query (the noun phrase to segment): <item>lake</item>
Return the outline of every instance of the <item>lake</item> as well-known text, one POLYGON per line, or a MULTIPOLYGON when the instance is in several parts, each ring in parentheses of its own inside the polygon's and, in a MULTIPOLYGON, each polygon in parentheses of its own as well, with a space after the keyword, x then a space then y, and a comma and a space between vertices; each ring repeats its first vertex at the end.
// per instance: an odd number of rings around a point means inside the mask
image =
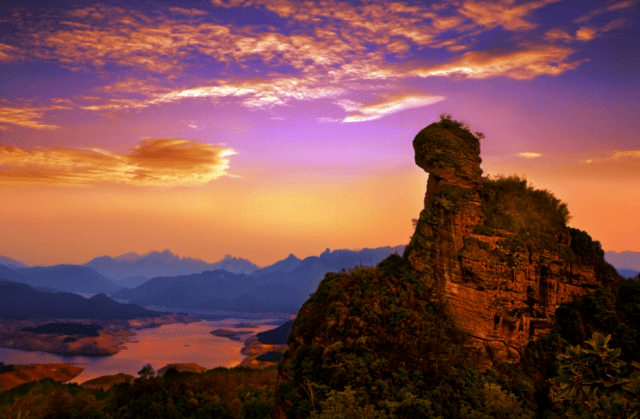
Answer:
POLYGON ((115 355, 106 357, 89 357, 81 356, 65 357, 48 353, 4 348, 0 348, 0 361, 7 364, 58 363, 73 363, 85 369, 69 383, 80 383, 100 376, 121 373, 129 374, 137 377, 137 373, 145 364, 151 364, 156 371, 166 365, 172 363, 195 363, 207 369, 218 367, 235 367, 246 357, 240 353, 244 340, 251 335, 243 335, 243 341, 239 342, 210 334, 214 330, 220 328, 235 330, 238 323, 249 322, 256 324, 254 328, 239 328, 245 330, 249 329, 257 333, 278 327, 269 323, 274 321, 242 318, 235 317, 218 320, 205 320, 196 323, 164 325, 156 328, 137 330, 132 342, 126 343, 127 349, 115 355))

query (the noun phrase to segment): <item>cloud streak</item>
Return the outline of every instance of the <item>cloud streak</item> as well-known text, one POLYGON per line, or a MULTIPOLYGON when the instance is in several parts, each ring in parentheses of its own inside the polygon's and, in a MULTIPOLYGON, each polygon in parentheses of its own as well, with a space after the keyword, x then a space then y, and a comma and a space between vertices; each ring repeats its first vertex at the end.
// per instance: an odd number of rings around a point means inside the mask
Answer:
POLYGON ((595 158, 586 160, 585 163, 591 164, 592 163, 613 162, 623 160, 628 160, 626 161, 635 160, 640 160, 640 150, 628 150, 624 151, 618 151, 607 157, 601 158, 595 158))
POLYGON ((144 139, 126 154, 113 153, 105 150, 94 148, 76 150, 63 148, 27 150, 6 146, 0 146, 0 183, 7 184, 86 185, 100 183, 112 183, 147 186, 168 186, 204 184, 226 174, 229 167, 228 156, 235 154, 233 150, 220 146, 173 138, 144 139))
POLYGON ((539 45, 541 46, 526 46, 514 51, 494 50, 467 52, 457 59, 441 65, 414 70, 413 74, 423 77, 440 76, 456 76, 473 79, 482 79, 501 76, 512 78, 518 80, 526 80, 542 75, 558 75, 564 72, 575 68, 586 60, 568 60, 570 55, 575 51, 567 47, 539 45))
POLYGON ((0 106, 0 123, 5 123, 29 128, 42 130, 43 129, 54 129, 59 128, 57 125, 45 123, 39 121, 43 118, 46 111, 53 108, 16 107, 0 106))
POLYGON ((346 111, 351 113, 343 119, 343 122, 360 122, 373 120, 408 109, 410 109, 427 106, 441 101, 446 98, 442 96, 418 95, 399 95, 385 98, 378 102, 366 105, 351 101, 344 100, 337 103, 346 111))
POLYGON ((541 153, 533 152, 521 152, 517 154, 519 155, 518 156, 528 159, 533 159, 542 157, 542 155, 541 153))

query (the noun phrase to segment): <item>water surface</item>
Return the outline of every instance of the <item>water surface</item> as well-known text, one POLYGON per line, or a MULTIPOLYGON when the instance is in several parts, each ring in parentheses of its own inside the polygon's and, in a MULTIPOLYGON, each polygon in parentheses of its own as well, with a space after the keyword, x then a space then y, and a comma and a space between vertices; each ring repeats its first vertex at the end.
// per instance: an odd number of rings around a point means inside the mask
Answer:
MULTIPOLYGON (((256 333, 272 329, 276 327, 268 322, 243 318, 227 318, 222 320, 210 321, 205 320, 197 323, 164 325, 156 328, 137 330, 132 342, 126 343, 127 349, 115 355, 106 357, 92 357, 80 356, 66 357, 42 352, 0 348, 0 361, 6 364, 57 363, 73 363, 85 369, 69 383, 80 383, 100 376, 121 373, 137 376, 137 372, 146 364, 151 364, 156 371, 169 363, 195 363, 207 369, 223 366, 229 368, 238 365, 245 357, 240 353, 243 343, 210 334, 211 331, 220 328, 236 330, 235 324, 248 321, 259 324, 254 328, 249 328, 256 333)), ((242 335, 246 338, 252 335, 242 335)))

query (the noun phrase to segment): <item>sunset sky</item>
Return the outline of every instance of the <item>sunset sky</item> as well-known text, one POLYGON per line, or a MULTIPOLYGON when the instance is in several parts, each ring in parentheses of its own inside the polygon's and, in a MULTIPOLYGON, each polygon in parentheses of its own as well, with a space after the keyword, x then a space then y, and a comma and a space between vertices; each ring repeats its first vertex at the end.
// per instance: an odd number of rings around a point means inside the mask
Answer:
POLYGON ((412 220, 422 210, 427 174, 415 165, 412 141, 417 132, 446 112, 486 135, 481 145, 484 174, 519 174, 536 187, 549 190, 569 205, 572 226, 588 231, 607 250, 640 251, 640 11, 638 0, 437 1, 303 0, 227 0, 139 1, 44 1, 4 0, 0 6, 0 254, 31 264, 84 263, 95 256, 169 249, 178 254, 214 262, 228 254, 249 259, 262 267, 293 253, 300 258, 320 253, 326 248, 358 248, 405 244, 412 233, 412 220))

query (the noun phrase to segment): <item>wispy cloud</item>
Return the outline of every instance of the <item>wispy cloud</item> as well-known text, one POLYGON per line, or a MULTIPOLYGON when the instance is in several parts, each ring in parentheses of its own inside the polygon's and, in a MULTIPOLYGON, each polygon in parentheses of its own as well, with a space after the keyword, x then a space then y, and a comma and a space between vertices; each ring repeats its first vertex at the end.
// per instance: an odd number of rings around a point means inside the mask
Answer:
POLYGON ((636 4, 639 0, 627 0, 625 1, 617 2, 609 5, 605 7, 594 9, 587 13, 580 16, 573 21, 577 23, 582 23, 587 21, 591 19, 596 16, 606 13, 624 9, 631 7, 636 4))
MULTIPOLYGON (((357 7, 341 0, 210 0, 213 7, 266 10, 282 18, 280 25, 232 24, 210 18, 216 14, 200 9, 173 7, 147 14, 136 10, 102 4, 74 9, 38 19, 27 13, 13 13, 11 23, 21 31, 4 39, 0 46, 0 61, 31 59, 55 62, 74 71, 93 71, 109 82, 75 98, 65 105, 88 111, 109 113, 185 100, 228 98, 247 108, 267 109, 290 104, 294 100, 332 99, 350 112, 344 122, 373 120, 387 114, 430 103, 416 98, 368 105, 339 101, 350 92, 363 89, 376 90, 372 81, 387 84, 377 91, 405 91, 410 79, 417 76, 480 79, 499 77, 525 80, 544 75, 556 76, 577 67, 587 59, 572 59, 575 49, 569 45, 579 45, 624 24, 621 18, 599 26, 588 21, 595 15, 631 7, 637 1, 623 1, 593 11, 573 26, 540 31, 533 19, 536 11, 560 0, 500 1, 459 0, 448 2, 416 2, 395 1, 385 5, 367 0, 357 7), (503 39, 510 40, 506 47, 480 50, 477 44, 481 34, 503 28, 503 39), (204 78, 187 78, 189 67, 217 69, 204 78), (429 50, 436 51, 438 60, 426 58, 429 50), (528 41, 523 43, 521 34, 526 32, 528 41)), ((44 118, 51 107, 18 106, 9 103, 0 113, 0 121, 37 129, 56 128, 44 118)), ((434 96, 421 92, 423 98, 434 96)))
POLYGON ((505 29, 513 31, 522 30, 534 29, 537 25, 525 19, 534 11, 551 3, 555 3, 562 0, 547 0, 516 3, 514 0, 504 0, 496 1, 492 0, 490 1, 463 1, 460 11, 461 14, 471 19, 476 23, 490 29, 501 26, 505 29))
POLYGON ((542 157, 542 155, 541 153, 533 152, 521 152, 517 154, 519 155, 518 156, 528 159, 533 159, 542 157))
POLYGON ((226 174, 229 164, 227 157, 236 153, 228 148, 182 139, 170 138, 144 139, 126 154, 119 154, 96 148, 75 150, 62 148, 50 149, 40 149, 28 151, 14 147, 0 146, 0 183, 17 184, 86 185, 96 183, 120 183, 124 184, 170 186, 188 184, 192 185, 206 183, 226 174))
POLYGON ((450 62, 431 67, 413 70, 413 74, 423 77, 438 76, 457 76, 475 79, 481 79, 502 76, 520 80, 530 79, 542 75, 558 75, 568 70, 573 69, 586 60, 569 60, 569 56, 573 53, 572 49, 566 47, 545 45, 537 45, 535 46, 526 46, 514 51, 493 50, 483 51, 472 51, 465 53, 460 57, 450 62))
POLYGON ((592 163, 598 163, 615 161, 626 160, 631 160, 640 159, 640 150, 628 150, 624 151, 618 151, 613 153, 609 156, 606 157, 594 158, 586 160, 585 163, 591 164, 592 163))
POLYGON ((56 125, 41 122, 46 111, 52 109, 51 107, 46 108, 24 107, 21 108, 17 107, 0 106, 0 122, 35 129, 53 129, 60 128, 56 125))
POLYGON ((173 13, 180 14, 193 17, 198 16, 204 16, 208 14, 206 11, 198 9, 189 9, 178 7, 170 7, 168 10, 173 13))
POLYGON ((427 106, 446 99, 442 96, 416 95, 397 95, 395 96, 389 96, 377 102, 365 105, 352 101, 344 100, 337 102, 346 111, 351 113, 343 119, 343 122, 360 122, 373 120, 408 109, 427 106))
POLYGON ((16 47, 6 44, 0 43, 0 62, 6 62, 15 61, 23 59, 25 55, 23 51, 16 47))

